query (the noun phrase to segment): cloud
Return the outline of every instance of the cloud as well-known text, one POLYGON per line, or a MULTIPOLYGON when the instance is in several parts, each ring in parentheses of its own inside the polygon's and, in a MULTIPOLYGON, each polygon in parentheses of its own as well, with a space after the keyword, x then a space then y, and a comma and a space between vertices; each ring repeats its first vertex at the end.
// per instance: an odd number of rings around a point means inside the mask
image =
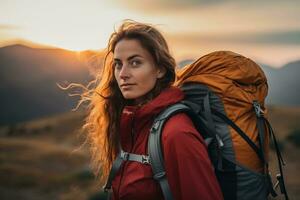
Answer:
POLYGON ((284 1, 280 0, 263 0, 265 1, 257 0, 251 0, 253 1, 245 0, 144 0, 142 4, 140 0, 122 1, 124 0, 111 0, 116 5, 120 5, 126 8, 139 12, 147 13, 151 13, 156 12, 156 13, 165 12, 171 12, 175 11, 179 9, 197 9, 209 7, 214 6, 222 6, 228 4, 235 5, 246 8, 250 8, 254 7, 259 8, 262 6, 273 7, 273 6, 285 4, 286 5, 299 5, 299 2, 292 0, 288 0, 284 1))
POLYGON ((175 33, 167 34, 171 41, 181 41, 184 43, 188 43, 192 44, 199 43, 214 43, 247 44, 259 44, 282 45, 300 45, 300 29, 296 30, 278 31, 268 32, 254 33, 250 33, 218 34, 212 34, 190 33, 175 33))
POLYGON ((178 33, 169 33, 165 35, 172 53, 177 60, 182 60, 188 58, 196 59, 204 55, 213 51, 226 50, 233 51, 254 59, 254 60, 274 66, 279 67, 292 60, 300 59, 300 30, 290 30, 288 31, 266 32, 259 33, 223 35, 219 34, 178 33))
POLYGON ((113 0, 115 6, 123 9, 124 10, 128 9, 132 12, 137 13, 145 17, 146 21, 155 24, 162 24, 162 30, 169 32, 185 32, 218 33, 222 33, 226 34, 231 33, 254 33, 270 31, 296 30, 300 28, 300 14, 299 9, 300 5, 300 1, 286 0, 287 1, 273 0, 267 0, 263 1, 255 0, 251 1, 241 0, 240 1, 234 0, 189 0, 185 1, 181 0, 150 0, 152 1, 146 0, 141 3, 137 0, 128 1, 126 2, 118 0, 113 0))
POLYGON ((238 36, 234 38, 233 37, 229 38, 233 41, 248 43, 252 43, 273 44, 282 45, 280 44, 287 45, 300 45, 300 29, 298 30, 292 30, 277 32, 271 32, 256 34, 251 34, 242 36, 238 36))
POLYGON ((4 24, 0 24, 0 31, 7 31, 19 29, 20 27, 14 25, 4 24))
POLYGON ((123 1, 121 0, 113 0, 112 3, 116 5, 114 6, 120 6, 136 12, 147 13, 147 14, 160 13, 173 12, 179 9, 186 9, 198 7, 197 8, 204 6, 204 7, 209 6, 221 4, 225 3, 230 0, 144 0, 142 4, 140 0, 123 1))

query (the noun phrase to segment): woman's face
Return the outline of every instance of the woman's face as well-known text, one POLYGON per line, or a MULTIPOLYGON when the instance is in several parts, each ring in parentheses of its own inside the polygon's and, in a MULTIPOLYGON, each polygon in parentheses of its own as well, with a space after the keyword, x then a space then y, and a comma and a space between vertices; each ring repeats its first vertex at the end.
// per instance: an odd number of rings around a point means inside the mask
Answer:
POLYGON ((138 40, 132 39, 122 39, 116 44, 114 52, 114 75, 119 87, 122 94, 125 99, 133 99, 135 102, 137 104, 143 101, 144 95, 148 93, 155 85, 158 78, 162 78, 164 74, 155 64, 154 60, 151 55, 147 50, 143 48, 138 40))

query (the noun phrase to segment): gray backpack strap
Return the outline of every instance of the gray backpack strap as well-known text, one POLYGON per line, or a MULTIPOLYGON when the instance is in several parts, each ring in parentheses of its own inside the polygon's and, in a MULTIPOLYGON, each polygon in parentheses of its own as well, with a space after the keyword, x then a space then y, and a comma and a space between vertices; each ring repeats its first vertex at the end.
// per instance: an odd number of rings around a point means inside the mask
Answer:
POLYGON ((260 149, 263 160, 264 167, 267 167, 268 163, 267 164, 264 151, 265 137, 266 133, 265 129, 264 114, 263 110, 262 110, 260 105, 258 101, 253 101, 253 105, 255 112, 257 120, 257 124, 259 140, 258 139, 259 143, 260 149))
POLYGON ((104 187, 103 188, 104 191, 107 195, 107 200, 111 199, 111 192, 112 182, 118 172, 119 171, 124 160, 121 155, 121 152, 120 152, 113 163, 110 171, 109 174, 107 181, 104 187))
POLYGON ((271 178, 268 169, 268 163, 266 159, 264 151, 265 137, 266 135, 264 117, 264 113, 258 101, 253 101, 253 106, 256 116, 257 121, 257 125, 259 140, 259 144, 262 160, 264 167, 264 173, 265 173, 267 177, 266 184, 267 182, 268 192, 274 197, 276 197, 278 195, 273 187, 272 179, 271 178))
POLYGON ((111 192, 112 182, 115 177, 117 173, 120 169, 123 162, 124 161, 132 161, 139 162, 143 164, 150 164, 150 161, 149 156, 144 155, 140 155, 126 152, 121 149, 121 150, 117 157, 113 163, 111 169, 106 183, 104 187, 103 188, 105 193, 107 193, 107 200, 109 200, 111 195, 111 192))
POLYGON ((277 185, 281 186, 280 187, 281 193, 285 195, 286 200, 290 199, 289 198, 286 189, 283 177, 283 174, 282 165, 285 165, 277 144, 277 142, 274 133, 270 124, 264 117, 264 113, 258 101, 253 101, 253 106, 256 114, 258 131, 259 139, 259 143, 261 151, 264 161, 265 172, 267 176, 267 181, 268 187, 270 194, 274 197, 278 196, 275 190, 277 185), (273 140, 277 156, 279 169, 281 174, 277 174, 277 182, 273 188, 272 180, 271 178, 268 170, 269 168, 267 159, 265 157, 264 152, 265 136, 267 135, 265 127, 266 125, 269 130, 270 135, 273 140))
POLYGON ((203 100, 204 115, 206 119, 207 123, 206 125, 209 131, 209 132, 213 138, 216 138, 217 143, 220 149, 221 148, 225 145, 224 144, 222 140, 219 135, 218 135, 215 127, 215 123, 213 122, 213 118, 211 110, 210 99, 209 100, 210 94, 210 93, 208 90, 203 100))
POLYGON ((122 150, 121 151, 121 156, 123 160, 132 161, 138 162, 144 164, 150 164, 150 160, 149 156, 145 155, 141 155, 137 154, 129 153, 122 150))
POLYGON ((164 164, 163 153, 162 151, 161 140, 162 131, 164 127, 165 122, 172 116, 178 113, 184 112, 187 113, 192 112, 190 108, 183 104, 179 103, 171 106, 166 109, 161 113, 159 115, 155 120, 150 131, 150 133, 148 143, 148 152, 150 157, 150 161, 153 173, 153 178, 158 181, 161 187, 165 200, 172 200, 174 199, 171 192, 166 175, 164 164))

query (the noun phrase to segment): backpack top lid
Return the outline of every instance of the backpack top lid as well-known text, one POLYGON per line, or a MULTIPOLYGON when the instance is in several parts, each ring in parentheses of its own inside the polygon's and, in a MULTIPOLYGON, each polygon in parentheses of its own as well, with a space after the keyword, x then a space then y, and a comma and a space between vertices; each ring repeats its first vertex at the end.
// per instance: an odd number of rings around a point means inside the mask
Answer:
POLYGON ((193 63, 184 67, 184 68, 177 71, 177 80, 176 85, 181 85, 187 82, 197 82, 204 83, 210 87, 215 92, 224 97, 236 97, 237 93, 241 95, 237 98, 248 102, 252 104, 252 100, 257 100, 263 104, 265 98, 267 94, 268 90, 267 80, 265 75, 261 68, 252 60, 241 55, 230 51, 215 51, 200 58, 193 63))

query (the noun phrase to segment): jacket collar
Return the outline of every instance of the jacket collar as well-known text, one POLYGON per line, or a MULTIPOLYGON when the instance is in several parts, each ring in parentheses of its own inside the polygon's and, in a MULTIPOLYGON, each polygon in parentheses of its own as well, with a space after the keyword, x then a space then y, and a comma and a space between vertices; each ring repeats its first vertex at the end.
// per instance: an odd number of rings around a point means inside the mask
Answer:
POLYGON ((167 107, 180 101, 184 98, 184 93, 179 89, 175 87, 169 87, 161 92, 159 95, 149 102, 142 106, 125 106, 123 111, 122 118, 125 117, 125 118, 131 116, 131 118, 137 119, 139 125, 143 125, 146 121, 151 120, 153 120, 157 115, 158 114, 167 107))

